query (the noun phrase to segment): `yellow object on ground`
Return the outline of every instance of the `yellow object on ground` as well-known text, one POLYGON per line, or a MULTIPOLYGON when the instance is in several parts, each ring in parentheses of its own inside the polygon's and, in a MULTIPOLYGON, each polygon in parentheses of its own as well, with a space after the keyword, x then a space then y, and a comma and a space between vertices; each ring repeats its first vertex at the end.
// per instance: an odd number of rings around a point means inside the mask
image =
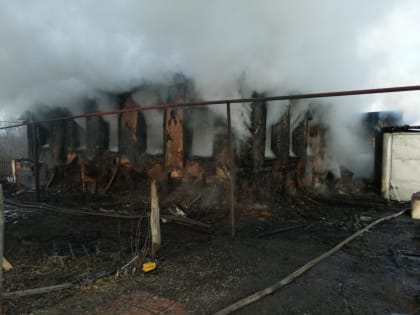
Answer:
POLYGON ((156 269, 157 265, 155 262, 147 262, 143 264, 142 271, 144 272, 148 272, 152 271, 156 269))

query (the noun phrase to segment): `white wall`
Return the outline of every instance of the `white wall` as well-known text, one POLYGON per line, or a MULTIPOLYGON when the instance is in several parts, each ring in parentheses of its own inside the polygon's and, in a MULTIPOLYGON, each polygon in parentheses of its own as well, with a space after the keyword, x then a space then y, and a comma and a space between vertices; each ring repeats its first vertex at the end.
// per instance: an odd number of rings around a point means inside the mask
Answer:
POLYGON ((400 201, 410 201, 413 193, 420 191, 420 133, 414 132, 400 132, 396 133, 384 133, 382 185, 382 193, 385 198, 400 201))

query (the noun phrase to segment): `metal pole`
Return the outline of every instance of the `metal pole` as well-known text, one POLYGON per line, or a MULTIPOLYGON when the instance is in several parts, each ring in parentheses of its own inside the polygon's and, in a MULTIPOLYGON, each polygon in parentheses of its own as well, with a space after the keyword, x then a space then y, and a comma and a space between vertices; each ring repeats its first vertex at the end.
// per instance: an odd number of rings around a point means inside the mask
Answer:
POLYGON ((40 193, 39 172, 39 165, 38 144, 38 125, 33 123, 32 127, 33 143, 33 148, 34 168, 35 189, 36 199, 36 200, 39 204, 40 200, 40 193))
POLYGON ((1 261, 0 272, 0 314, 3 314, 1 305, 2 300, 3 288, 3 266, 4 246, 4 202, 2 186, 0 183, 0 257, 1 261))
POLYGON ((232 136, 231 119, 231 115, 230 102, 226 102, 227 113, 228 135, 229 158, 230 166, 230 209, 231 231, 231 237, 234 238, 235 236, 235 175, 234 158, 233 141, 232 136))
MULTIPOLYGON (((350 90, 327 92, 317 93, 295 94, 275 96, 250 98, 227 99, 223 99, 208 101, 195 102, 181 103, 165 104, 146 106, 119 110, 96 112, 88 113, 39 121, 34 122, 36 124, 67 120, 89 117, 115 115, 125 113, 161 109, 180 107, 205 106, 210 105, 222 105, 228 102, 232 104, 235 103, 240 103, 263 102, 285 100, 304 99, 338 97, 356 95, 363 95, 376 94, 401 92, 420 91, 420 85, 413 85, 411 86, 404 86, 370 89, 350 90)), ((22 123, 16 125, 0 127, 0 130, 28 125, 28 123, 22 123)))

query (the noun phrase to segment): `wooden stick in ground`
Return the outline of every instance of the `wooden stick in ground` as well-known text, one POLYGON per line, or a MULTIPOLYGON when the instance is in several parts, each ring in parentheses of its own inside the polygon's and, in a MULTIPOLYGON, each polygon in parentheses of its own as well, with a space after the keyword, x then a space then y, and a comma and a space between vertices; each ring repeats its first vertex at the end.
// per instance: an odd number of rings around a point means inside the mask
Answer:
POLYGON ((113 184, 114 182, 119 169, 119 165, 117 165, 114 170, 110 180, 109 181, 105 189, 105 192, 108 192, 113 184))
POLYGON ((345 245, 349 243, 376 225, 382 222, 393 219, 403 214, 410 209, 408 208, 394 214, 383 217, 373 222, 365 227, 361 229, 338 244, 326 252, 317 257, 287 276, 281 280, 268 287, 238 301, 215 313, 215 315, 223 315, 230 314, 248 305, 253 303, 283 287, 290 283, 307 271, 325 259, 332 255, 338 251, 345 245))
MULTIPOLYGON (((3 259, 4 253, 4 203, 2 185, 0 185, 0 258, 3 259)), ((1 294, 3 291, 3 269, 4 268, 0 267, 0 314, 3 314, 2 308, 1 305, 2 305, 1 294)))
POLYGON ((151 253, 153 257, 155 257, 160 247, 161 243, 160 221, 160 217, 159 200, 157 190, 157 185, 155 180, 152 180, 151 185, 151 213, 150 217, 151 237, 151 253))
POLYGON ((120 271, 122 271, 127 268, 134 263, 139 259, 139 255, 134 256, 129 262, 128 262, 120 268, 120 271))

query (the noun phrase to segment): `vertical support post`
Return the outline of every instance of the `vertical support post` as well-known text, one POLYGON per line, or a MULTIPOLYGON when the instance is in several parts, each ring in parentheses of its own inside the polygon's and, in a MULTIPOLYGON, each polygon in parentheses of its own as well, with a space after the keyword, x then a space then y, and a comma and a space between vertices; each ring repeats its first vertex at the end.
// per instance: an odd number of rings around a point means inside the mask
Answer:
POLYGON ((33 147, 34 168, 35 192, 36 196, 36 200, 39 204, 40 200, 40 193, 39 172, 39 164, 38 143, 38 125, 34 123, 33 125, 32 123, 33 147))
POLYGON ((1 305, 2 305, 3 282, 3 267, 4 245, 4 203, 2 186, 0 183, 0 257, 2 264, 1 262, 0 269, 0 314, 3 314, 1 305))
POLYGON ((230 168, 230 209, 231 231, 231 237, 234 238, 235 236, 235 229, 236 231, 235 224, 235 177, 234 158, 233 141, 232 137, 231 116, 230 102, 226 102, 227 113, 228 135, 229 158, 230 168))
POLYGON ((150 217, 151 237, 151 253, 153 257, 155 257, 160 247, 161 243, 160 219, 159 198, 158 199, 157 185, 156 180, 153 179, 151 183, 151 213, 150 217))

